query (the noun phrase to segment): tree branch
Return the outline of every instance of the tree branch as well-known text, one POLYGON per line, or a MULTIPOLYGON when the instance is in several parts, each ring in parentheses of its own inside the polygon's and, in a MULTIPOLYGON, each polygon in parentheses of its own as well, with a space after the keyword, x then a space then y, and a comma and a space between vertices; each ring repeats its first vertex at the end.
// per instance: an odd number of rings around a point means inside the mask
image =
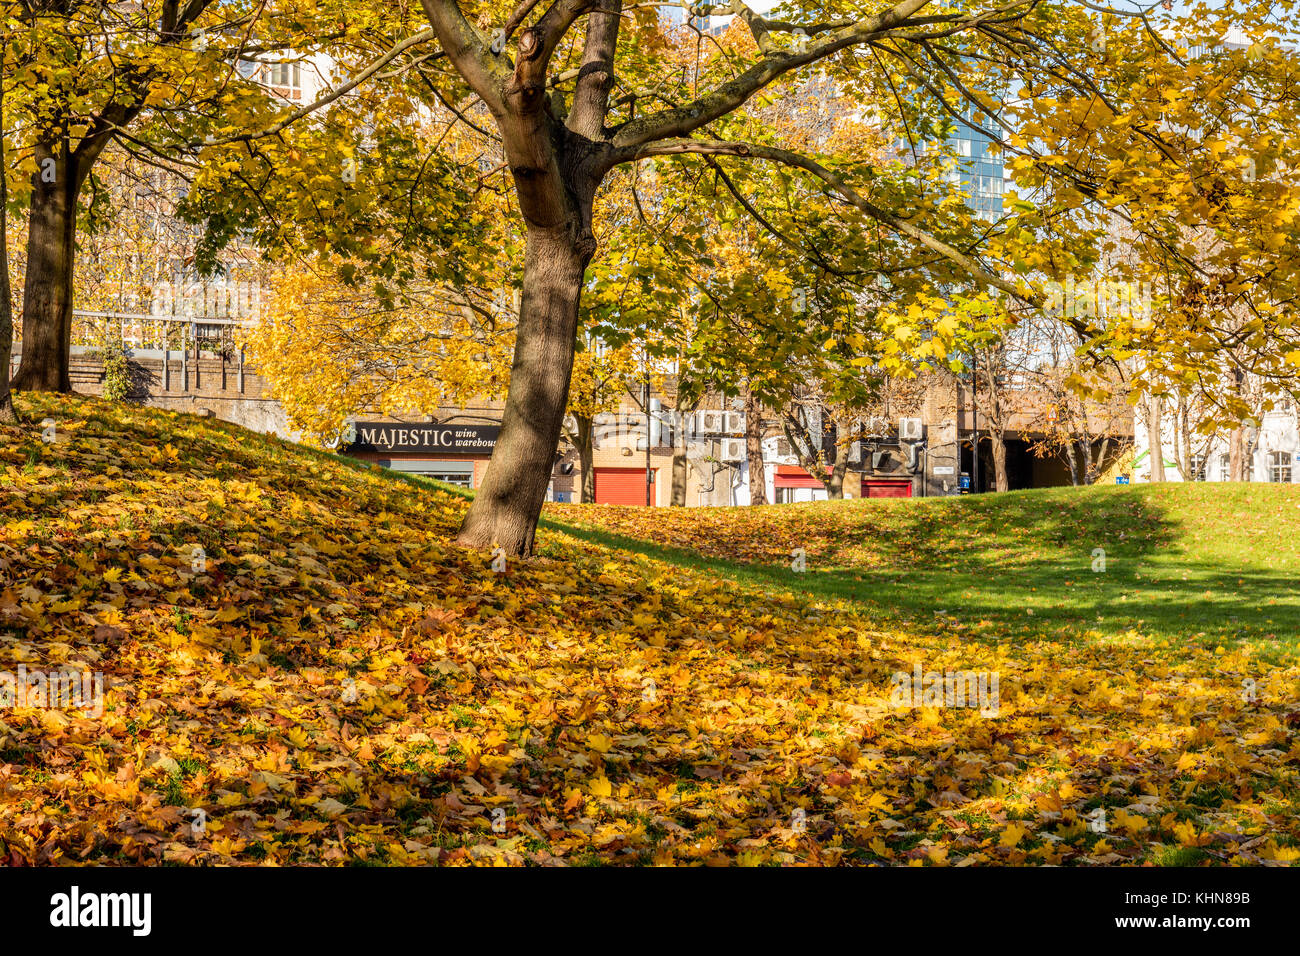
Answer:
POLYGON ((505 109, 503 91, 512 74, 504 66, 505 61, 490 52, 488 43, 482 35, 466 18, 455 0, 420 0, 444 51, 456 69, 494 115, 501 115, 505 109))
POLYGON ((571 131, 590 140, 596 140, 602 133, 608 108, 609 94, 614 84, 614 59, 619 31, 622 0, 601 0, 598 9, 592 12, 588 18, 582 61, 577 80, 568 125, 571 131))
POLYGON ((685 135, 732 112, 760 90, 785 73, 825 58, 841 50, 880 37, 905 24, 911 15, 927 5, 931 0, 901 0, 896 5, 878 14, 864 18, 850 25, 825 31, 807 43, 802 51, 788 52, 772 47, 760 61, 747 70, 685 106, 661 111, 642 118, 629 120, 614 130, 613 143, 616 149, 636 147, 652 141, 685 135))
POLYGON ((958 266, 981 283, 998 289, 1025 303, 1042 308, 1047 300, 1042 294, 1023 289, 988 271, 973 258, 902 218, 871 203, 837 174, 811 159, 795 152, 774 147, 742 143, 694 140, 672 140, 617 153, 617 162, 629 162, 653 156, 692 154, 766 160, 805 170, 829 185, 843 200, 874 220, 920 243, 958 266))

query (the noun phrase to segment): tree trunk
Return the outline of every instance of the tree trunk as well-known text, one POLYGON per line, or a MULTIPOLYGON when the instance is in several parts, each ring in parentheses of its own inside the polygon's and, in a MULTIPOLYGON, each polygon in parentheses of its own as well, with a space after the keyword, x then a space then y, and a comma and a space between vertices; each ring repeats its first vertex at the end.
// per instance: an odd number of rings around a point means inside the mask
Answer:
POLYGON ((71 341, 74 247, 79 178, 66 156, 57 159, 47 144, 39 144, 35 152, 37 170, 34 176, 27 248, 27 269, 24 288, 22 354, 20 367, 12 382, 13 390, 70 392, 69 359, 71 341), (53 170, 53 182, 46 182, 47 170, 53 170))
POLYGON ((1078 439, 1079 451, 1083 466, 1083 483, 1088 486, 1094 485, 1097 477, 1097 470, 1093 452, 1091 439, 1086 436, 1078 439))
POLYGON ((687 439, 686 416, 690 411, 683 411, 680 405, 675 414, 674 451, 672 466, 670 506, 684 507, 686 503, 688 473, 687 462, 687 439))
POLYGON ((1173 411, 1173 438, 1171 445, 1173 449, 1175 463, 1182 480, 1187 482, 1196 480, 1195 470, 1192 468, 1191 413, 1190 407, 1184 396, 1179 395, 1173 411))
POLYGON ((18 421, 9 386, 12 362, 13 316, 7 236, 7 181, 8 169, 4 143, 3 83, 0 83, 0 424, 12 424, 18 421))
MULTIPOLYGON (((1230 432, 1229 447, 1229 480, 1238 482, 1246 480, 1246 456, 1247 452, 1244 426, 1240 424, 1230 432)), ((1238 398, 1244 397, 1245 376, 1240 368, 1233 368, 1233 376, 1232 395, 1238 398)))
POLYGON ((745 398, 745 436, 749 475, 750 497, 750 505, 767 505, 765 474, 762 451, 762 417, 761 406, 751 391, 747 388, 745 398))
POLYGON ((1239 482, 1244 480, 1244 436, 1243 429, 1239 426, 1231 430, 1229 442, 1229 481, 1239 482))
POLYGON ((1064 446, 1064 451, 1071 477, 1072 485, 1076 487, 1080 486, 1079 472, 1074 439, 1070 438, 1065 441, 1064 446))
POLYGON ((995 477, 995 488, 997 492, 1005 492, 1009 490, 1009 480, 1007 470, 1007 451, 1005 439, 999 431, 991 431, 990 435, 992 443, 992 453, 995 477))
POLYGON ((1161 401, 1158 396, 1152 395, 1147 397, 1146 408, 1146 422, 1148 446, 1150 459, 1150 482, 1166 482, 1163 452, 1161 401))
POLYGON ((832 500, 842 500, 844 496, 844 480, 847 467, 847 450, 839 449, 839 453, 826 482, 828 497, 832 500))
POLYGON ((527 231, 522 298, 510 384, 499 437, 483 481, 458 534, 458 543, 475 548, 501 547, 511 556, 529 556, 533 550, 535 531, 557 449, 568 395, 584 269, 594 250, 594 243, 580 240, 565 223, 548 228, 530 226, 527 231))
POLYGON ((579 503, 593 503, 595 499, 594 460, 594 419, 575 415, 576 427, 576 442, 580 463, 580 474, 579 503))
POLYGON ((1106 464, 1111 439, 1108 435, 1101 440, 1095 462, 1092 480, 1088 483, 1093 484, 1100 479, 1101 473, 1106 464))

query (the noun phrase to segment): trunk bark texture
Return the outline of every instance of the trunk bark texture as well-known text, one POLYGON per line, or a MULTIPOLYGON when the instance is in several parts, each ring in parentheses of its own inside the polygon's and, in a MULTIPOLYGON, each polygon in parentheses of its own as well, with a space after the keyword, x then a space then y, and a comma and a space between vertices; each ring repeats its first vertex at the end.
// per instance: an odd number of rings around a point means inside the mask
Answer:
POLYGON ((7 235, 7 163, 2 132, 4 127, 3 87, 0 83, 0 424, 15 424, 18 420, 9 385, 12 361, 13 315, 7 235))
POLYGON ((483 482, 458 534, 459 543, 474 548, 502 548, 511 556, 529 556, 533 551, 536 527, 557 449, 568 395, 583 274, 594 248, 564 225, 550 229, 528 228, 521 309, 510 383, 500 434, 483 482))
POLYGON ((1146 404, 1146 420, 1149 456, 1151 461, 1150 482, 1165 482, 1166 478, 1163 454, 1163 445, 1161 403, 1159 396, 1148 396, 1146 404))
POLYGON ((1244 432, 1240 426, 1231 430, 1229 442, 1229 480, 1236 482, 1244 481, 1245 475, 1244 432))
POLYGON ((1007 449, 1005 439, 999 431, 991 431, 992 451, 995 479, 995 488, 997 492, 1005 492, 1009 490, 1009 479, 1007 469, 1007 449))
POLYGON ((686 423, 689 412, 685 412, 679 407, 675 414, 674 449, 672 464, 670 507, 685 507, 686 501, 688 474, 687 447, 687 430, 686 423))
POLYGON ((1073 437, 1065 442, 1064 450, 1071 477, 1072 485, 1076 487, 1080 485, 1078 461, 1075 451, 1075 443, 1073 437))
POLYGON ((595 503, 594 458, 594 419, 578 416, 576 420, 577 424, 578 449, 580 462, 580 484, 579 503, 595 503))
POLYGON ((37 170, 33 177, 33 190, 27 247, 27 267, 24 289, 22 349, 21 364, 11 384, 14 390, 70 392, 69 360, 71 332, 75 231, 80 178, 73 162, 67 156, 57 157, 48 145, 42 144, 36 148, 37 170))
POLYGON ((762 415, 761 406, 751 391, 747 389, 745 397, 745 429, 746 455, 748 463, 750 494, 750 505, 767 505, 765 473, 762 451, 762 415))
POLYGON ((841 500, 844 496, 844 480, 847 467, 847 451, 839 448, 839 453, 826 482, 828 497, 832 500, 841 500))

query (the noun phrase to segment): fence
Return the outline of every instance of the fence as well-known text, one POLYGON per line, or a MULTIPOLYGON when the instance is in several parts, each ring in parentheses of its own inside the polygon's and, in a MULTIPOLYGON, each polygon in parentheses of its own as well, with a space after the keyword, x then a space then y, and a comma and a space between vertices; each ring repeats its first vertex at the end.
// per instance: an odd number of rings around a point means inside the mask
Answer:
MULTIPOLYGON (((161 361, 162 388, 170 391, 172 363, 179 358, 181 365, 182 389, 189 390, 191 380, 190 366, 205 358, 236 364, 240 392, 244 386, 245 353, 236 340, 235 329, 251 324, 245 320, 220 317, 126 313, 73 310, 72 355, 92 355, 104 349, 119 346, 128 351, 132 359, 153 359, 161 361)), ((16 373, 20 357, 20 343, 16 342, 10 374, 16 373)))

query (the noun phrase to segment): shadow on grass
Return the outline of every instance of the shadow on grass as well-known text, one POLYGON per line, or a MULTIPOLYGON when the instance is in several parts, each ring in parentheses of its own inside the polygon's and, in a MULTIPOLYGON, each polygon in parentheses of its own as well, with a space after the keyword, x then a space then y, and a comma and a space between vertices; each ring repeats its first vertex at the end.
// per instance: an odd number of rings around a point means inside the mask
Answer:
MULTIPOLYGON (((814 601, 847 601, 873 616, 922 624, 938 622, 973 640, 1093 639, 1129 635, 1204 643, 1274 642, 1290 646, 1300 637, 1300 583, 1293 572, 1245 564, 1237 566, 1186 553, 1179 526, 1151 496, 1112 497, 1107 493, 1056 499, 1017 494, 979 499, 949 499, 929 505, 895 505, 887 511, 864 501, 841 513, 840 528, 825 532, 806 521, 798 523, 798 543, 806 542, 807 572, 795 572, 788 563, 737 560, 577 522, 545 518, 541 526, 596 544, 729 579, 749 589, 798 593, 814 601), (869 547, 852 547, 842 542, 869 539, 869 547)), ((728 546, 712 530, 700 548, 714 550, 728 546)), ((773 527, 768 552, 781 545, 778 528, 773 527)))

